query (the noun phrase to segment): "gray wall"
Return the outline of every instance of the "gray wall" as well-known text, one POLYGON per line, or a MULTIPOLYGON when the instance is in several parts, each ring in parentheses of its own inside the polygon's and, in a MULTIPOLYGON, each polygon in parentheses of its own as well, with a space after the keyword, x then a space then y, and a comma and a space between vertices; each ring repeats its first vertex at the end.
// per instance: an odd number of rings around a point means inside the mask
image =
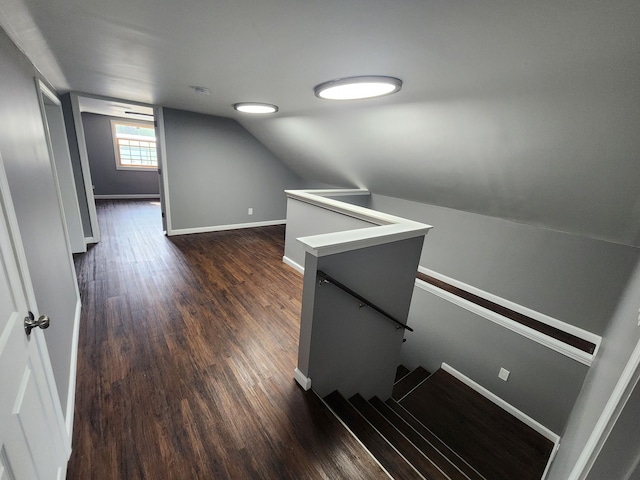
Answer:
MULTIPOLYGON (((307 317, 309 296, 303 297, 302 318, 312 323, 308 363, 308 375, 311 379, 313 388, 321 397, 337 389, 347 398, 357 393, 368 399, 375 395, 385 401, 391 394, 396 368, 399 362, 403 333, 395 324, 370 308, 360 308, 360 302, 335 286, 315 283, 316 269, 311 267, 305 273, 305 287, 314 290, 315 296, 312 302, 313 316, 307 317)), ((371 301, 402 323, 406 323, 417 264, 423 241, 423 236, 381 245, 317 258, 317 268, 371 301)), ((307 254, 307 260, 314 258, 307 254)))
POLYGON ((283 190, 300 188, 301 180, 235 120, 164 108, 164 122, 166 141, 167 173, 172 229, 183 229, 222 226, 257 222, 282 220, 286 218, 286 198, 283 190), (248 215, 248 208, 253 208, 253 215, 248 215))
MULTIPOLYGON (((588 475, 588 480, 615 479, 627 480, 638 465, 640 458, 640 420, 640 388, 636 387, 629 399, 599 456, 588 475)), ((636 471, 636 475, 640 472, 636 471)))
POLYGON ((73 347, 73 333, 77 295, 76 280, 64 231, 63 219, 59 204, 34 78, 38 72, 0 29, 0 71, 2 75, 2 87, 0 91, 0 147, 36 299, 38 311, 51 317, 51 327, 44 332, 55 379, 64 413, 72 413, 67 410, 73 347))
MULTIPOLYGON (((640 329, 637 324, 638 320, 638 308, 640 304, 640 262, 636 262, 634 275, 625 290, 621 301, 610 323, 603 336, 601 350, 590 370, 579 398, 570 417, 558 455, 549 476, 549 480, 565 480, 568 476, 582 451, 611 394, 632 352, 640 338, 640 329)), ((634 418, 635 424, 618 426, 623 430, 616 432, 627 438, 626 449, 615 452, 603 450, 604 457, 598 460, 600 466, 622 460, 629 461, 629 454, 637 454, 638 438, 634 433, 637 429, 638 416, 634 418)), ((637 391, 633 401, 638 398, 637 391)), ((597 476, 588 478, 596 480, 597 476)), ((605 478, 619 478, 613 476, 605 478)), ((629 408, 635 408, 633 404, 629 408)))
MULTIPOLYGON (((449 209, 372 194, 371 208, 435 226, 426 238, 420 265, 503 298, 598 334, 605 331, 640 253, 638 249, 449 209)), ((403 348, 403 360, 409 368, 421 364, 432 370, 445 361, 557 433, 562 433, 587 372, 587 367, 416 287, 408 323, 415 328, 403 348), (508 382, 503 382, 496 377, 501 366, 512 372, 508 382)))
POLYGON ((70 92, 60 96, 63 111, 65 126, 74 178, 84 234, 86 238, 93 237, 92 229, 87 198, 84 183, 84 177, 81 162, 76 131, 75 128, 74 117, 70 92))
POLYGON ((284 257, 305 268, 305 253, 303 247, 296 239, 300 237, 351 230, 375 226, 375 224, 346 215, 324 209, 293 198, 287 198, 287 224, 284 257))
POLYGON ((427 237, 420 265, 493 294, 597 334, 603 333, 616 307, 626 284, 640 255, 640 249, 451 209, 373 194, 371 208, 435 226, 427 237))
MULTIPOLYGON (((111 123, 112 117, 85 112, 81 115, 86 140, 88 157, 91 171, 91 176, 94 187, 94 195, 137 195, 144 194, 159 195, 159 183, 157 170, 153 169, 149 171, 123 170, 117 170, 111 123)), ((149 122, 150 126, 154 125, 149 122)))

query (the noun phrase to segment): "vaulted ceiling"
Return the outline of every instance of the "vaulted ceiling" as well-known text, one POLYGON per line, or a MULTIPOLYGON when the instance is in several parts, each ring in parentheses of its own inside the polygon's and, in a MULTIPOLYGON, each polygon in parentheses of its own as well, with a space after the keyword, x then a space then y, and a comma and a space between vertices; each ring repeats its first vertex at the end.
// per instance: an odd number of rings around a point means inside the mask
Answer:
POLYGON ((541 0, 482 1, 418 0, 393 2, 378 0, 269 1, 245 0, 1 0, 0 23, 57 90, 80 92, 235 118, 304 179, 336 185, 365 187, 377 193, 499 217, 640 247, 640 3, 636 0, 541 0), (315 98, 313 86, 335 78, 374 74, 399 76, 405 84, 398 94, 374 100, 336 103, 315 98), (269 117, 249 118, 232 110, 233 103, 256 100, 279 105, 281 111, 269 117), (191 86, 209 87, 210 96, 195 95, 191 86))

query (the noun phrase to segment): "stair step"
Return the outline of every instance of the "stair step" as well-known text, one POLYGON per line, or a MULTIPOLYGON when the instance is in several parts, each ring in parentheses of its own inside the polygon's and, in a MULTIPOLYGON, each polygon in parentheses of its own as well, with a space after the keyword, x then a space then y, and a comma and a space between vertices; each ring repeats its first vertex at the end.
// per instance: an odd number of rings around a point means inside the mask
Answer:
POLYGON ((399 403, 419 421, 462 457, 486 478, 493 480, 511 480, 515 478, 522 480, 540 480, 553 447, 553 443, 497 405, 444 370, 440 369, 406 396, 399 403))
POLYGON ((396 374, 395 378, 394 383, 396 383, 405 376, 410 373, 409 369, 403 365, 399 365, 396 370, 396 374))
POLYGON ((396 427, 402 431, 417 447, 435 463, 453 480, 486 480, 476 471, 435 435, 423 425, 395 400, 391 399, 384 402, 378 399, 371 399, 372 405, 382 411, 387 418, 392 419, 394 414, 398 420, 396 427))
POLYGON ((427 479, 432 480, 450 480, 442 471, 413 444, 392 424, 375 408, 360 395, 355 395, 349 399, 350 402, 389 443, 421 474, 427 479))
POLYGON ((399 400, 419 385, 423 381, 430 376, 430 373, 422 367, 417 367, 394 384, 392 398, 396 400, 399 400))
POLYGON ((323 398, 324 400, 333 411, 348 427, 352 432, 394 479, 421 479, 422 477, 418 473, 380 434, 339 392, 335 391, 323 398))

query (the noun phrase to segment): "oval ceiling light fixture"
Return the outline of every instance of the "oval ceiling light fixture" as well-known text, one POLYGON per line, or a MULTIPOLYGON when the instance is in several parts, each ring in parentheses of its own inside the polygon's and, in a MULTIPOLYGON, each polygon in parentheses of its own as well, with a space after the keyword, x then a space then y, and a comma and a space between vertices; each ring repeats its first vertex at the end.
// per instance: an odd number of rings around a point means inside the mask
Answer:
POLYGON ((334 100, 348 100, 363 99, 389 95, 398 92, 402 86, 402 81, 396 77, 378 76, 359 76, 339 79, 326 82, 319 85, 314 88, 315 95, 320 98, 334 100))
POLYGON ((243 102, 234 104, 234 108, 238 111, 244 113, 261 114, 265 114, 274 113, 278 112, 278 107, 275 105, 265 103, 251 102, 243 102))

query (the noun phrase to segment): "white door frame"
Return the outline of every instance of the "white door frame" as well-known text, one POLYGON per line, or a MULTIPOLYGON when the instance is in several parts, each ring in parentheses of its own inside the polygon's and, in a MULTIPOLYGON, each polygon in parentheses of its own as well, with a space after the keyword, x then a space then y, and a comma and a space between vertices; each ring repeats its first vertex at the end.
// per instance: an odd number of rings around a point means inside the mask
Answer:
POLYGON ((36 77, 35 80, 48 149, 51 162, 51 166, 56 186, 56 191, 63 219, 65 236, 71 252, 78 253, 82 253, 86 252, 86 244, 82 230, 82 221, 77 196, 75 193, 75 185, 66 136, 63 143, 66 148, 66 158, 61 159, 57 159, 53 147, 49 122, 53 119, 49 119, 46 111, 45 98, 59 110, 61 121, 63 116, 61 102, 54 92, 49 89, 41 80, 36 77), (65 203, 60 186, 60 178, 58 174, 58 162, 68 161, 68 168, 71 178, 70 178, 73 189, 73 202, 69 202, 65 203), (77 225, 77 231, 70 232, 70 219, 74 220, 71 226, 77 225))
POLYGON ((92 232, 92 236, 85 239, 86 243, 98 243, 100 239, 100 233, 98 223, 89 161, 85 134, 81 115, 79 98, 87 98, 101 100, 108 102, 119 102, 144 107, 153 108, 157 140, 158 158, 158 166, 161 172, 160 179, 160 195, 161 209, 164 214, 163 223, 164 230, 170 229, 170 217, 169 212, 165 162, 163 160, 166 151, 164 141, 164 123, 162 113, 162 107, 158 107, 145 103, 122 99, 82 93, 71 92, 70 97, 81 164, 92 232))
POLYGON ((169 190, 167 162, 166 144, 164 124, 164 112, 163 107, 156 107, 154 110, 156 130, 157 139, 158 165, 160 176, 160 197, 162 216, 162 221, 163 229, 167 235, 172 235, 171 212, 169 197, 169 190))
POLYGON ((78 94, 72 92, 70 95, 74 124, 83 176, 83 180, 89 215, 92 233, 92 237, 85 237, 85 243, 98 243, 100 240, 100 234, 94 196, 86 142, 79 104, 78 94))
MULTIPOLYGON (((61 103, 57 97, 43 82, 36 78, 35 80, 42 117, 46 140, 59 208, 61 215, 61 223, 65 237, 68 254, 69 266, 71 273, 74 278, 74 286, 76 301, 75 311, 73 321, 73 327, 71 331, 72 341, 71 361, 69 375, 69 385, 67 393, 67 403, 64 407, 65 430, 70 440, 72 436, 75 402, 77 367, 77 359, 79 339, 81 308, 81 301, 78 284, 75 280, 75 269, 64 207, 50 134, 47 121, 43 98, 44 94, 50 100, 61 108, 61 103)), ((81 216, 76 202, 77 216, 81 216)), ((42 336, 43 342, 47 341, 42 336)), ((35 302, 35 295, 32 300, 35 302)))

